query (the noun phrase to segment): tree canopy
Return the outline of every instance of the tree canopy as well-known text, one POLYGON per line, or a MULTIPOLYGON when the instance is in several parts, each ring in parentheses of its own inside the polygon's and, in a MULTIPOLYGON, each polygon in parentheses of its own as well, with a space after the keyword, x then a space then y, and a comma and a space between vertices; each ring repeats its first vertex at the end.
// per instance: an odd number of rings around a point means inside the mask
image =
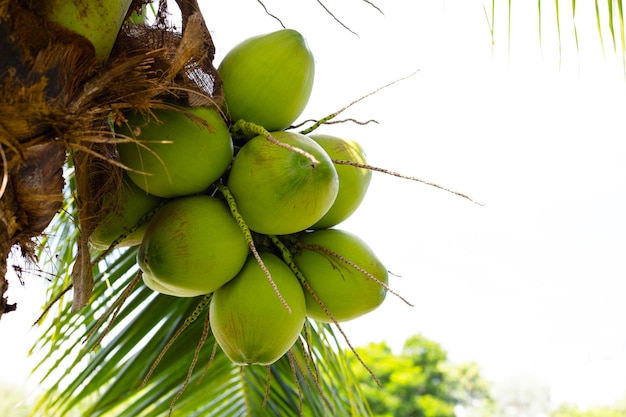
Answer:
POLYGON ((565 403, 556 408, 550 413, 550 417, 626 417, 626 406, 618 404, 614 407, 604 406, 596 406, 585 409, 582 409, 576 405, 565 403))
POLYGON ((383 417, 454 417, 456 405, 470 406, 480 402, 490 402, 489 384, 480 374, 480 367, 474 362, 455 364, 448 360, 447 353, 441 345, 421 335, 414 335, 406 340, 400 354, 394 354, 390 346, 383 342, 373 343, 355 350, 370 368, 382 386, 378 386, 374 378, 362 367, 355 366, 355 356, 350 359, 364 395, 370 406, 374 416, 383 417))

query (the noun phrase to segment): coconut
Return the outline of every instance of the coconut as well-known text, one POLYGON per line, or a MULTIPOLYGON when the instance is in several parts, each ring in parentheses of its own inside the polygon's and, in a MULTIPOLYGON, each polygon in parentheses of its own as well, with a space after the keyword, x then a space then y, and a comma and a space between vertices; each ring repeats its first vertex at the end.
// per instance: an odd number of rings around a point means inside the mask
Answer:
POLYGON ((133 138, 136 140, 119 143, 117 147, 121 161, 128 169, 128 176, 143 190, 156 196, 168 198, 200 193, 205 190, 222 175, 230 164, 233 156, 233 144, 228 128, 217 109, 210 107, 194 107, 185 109, 157 109, 151 110, 156 119, 146 119, 142 114, 132 113, 127 116, 128 122, 117 130, 117 134, 133 138))
POLYGON ((160 204, 166 200, 147 193, 141 189, 124 175, 121 185, 121 194, 115 196, 120 190, 116 190, 108 193, 103 197, 106 214, 90 235, 89 240, 92 246, 98 250, 107 250, 114 242, 116 247, 122 247, 135 246, 140 244, 148 224, 146 216, 160 204))
MULTIPOLYGON (((371 170, 346 164, 335 164, 339 182, 339 187, 337 196, 331 207, 321 219, 311 227, 317 229, 333 227, 350 217, 360 205, 364 198, 369 187, 372 174, 371 170)), ((329 135, 313 134, 308 136, 321 146, 333 160, 338 160, 358 164, 366 164, 365 152, 359 143, 353 140, 341 138, 329 135)))
POLYGON ((227 111, 234 122, 241 119, 260 125, 269 130, 281 130, 292 124, 306 107, 312 91, 315 68, 314 58, 303 36, 293 29, 285 29, 250 38, 237 45, 226 54, 217 69, 223 84, 227 111))
POLYGON ((167 294, 188 297, 211 293, 234 277, 244 265, 248 252, 248 244, 241 230, 224 202, 216 198, 204 195, 179 198, 171 201, 159 208, 148 224, 144 237, 137 254, 138 265, 143 272, 145 284, 158 292, 160 288, 168 288, 167 294), (157 286, 151 286, 151 282, 157 282, 157 286))
POLYGON ((348 321, 372 311, 381 305, 387 294, 385 286, 388 282, 388 271, 370 247, 361 238, 347 231, 336 229, 322 229, 298 235, 299 249, 294 256, 294 263, 304 275, 308 284, 312 289, 316 296, 305 291, 307 311, 307 316, 322 322, 331 322, 332 320, 316 299, 321 300, 327 310, 337 322, 348 321))
POLYGON ((213 293, 209 311, 212 331, 218 343, 226 355, 237 365, 247 365, 251 364, 270 365, 284 355, 298 338, 305 321, 305 301, 304 294, 296 277, 285 263, 276 256, 267 252, 261 253, 261 257, 285 303, 289 306, 289 311, 274 291, 261 267, 254 257, 250 256, 240 273, 234 279, 213 293))
POLYGON ((227 184, 235 199, 240 213, 251 230, 264 234, 277 235, 294 233, 307 229, 320 219, 332 205, 337 195, 339 185, 337 173, 327 153, 316 142, 304 135, 293 132, 272 132, 271 135, 277 140, 294 148, 288 149, 269 141, 263 136, 254 137, 242 147, 235 158, 229 174, 227 184), (296 151, 305 151, 308 155, 296 151))

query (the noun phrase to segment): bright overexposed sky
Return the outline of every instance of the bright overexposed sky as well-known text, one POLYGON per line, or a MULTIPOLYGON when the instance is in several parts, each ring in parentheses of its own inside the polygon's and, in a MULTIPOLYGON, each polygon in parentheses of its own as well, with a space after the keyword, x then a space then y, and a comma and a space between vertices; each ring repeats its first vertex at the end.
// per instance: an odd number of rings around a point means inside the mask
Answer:
MULTIPOLYGON (((487 378, 500 382, 516 376, 531 377, 549 387, 553 405, 565 401, 582 405, 611 404, 626 393, 626 333, 622 332, 626 308, 626 220, 626 134, 623 117, 626 113, 626 86, 620 53, 614 52, 609 31, 604 32, 604 55, 599 39, 593 4, 579 2, 575 20, 579 46, 576 50, 570 3, 561 5, 561 54, 556 33, 554 2, 543 2, 540 44, 536 2, 514 3, 508 39, 507 1, 496 1, 495 42, 492 46, 488 19, 492 3, 475 0, 417 1, 375 1, 385 15, 359 0, 325 3, 358 37, 340 26, 314 1, 266 0, 264 5, 286 25, 303 33, 316 58, 316 80, 311 100, 302 118, 321 118, 382 85, 419 70, 415 75, 369 97, 346 111, 345 116, 362 120, 375 119, 380 123, 363 126, 348 124, 324 127, 324 132, 353 138, 363 144, 371 164, 412 175, 470 195, 484 207, 426 185, 375 173, 365 202, 343 226, 365 239, 393 273, 391 286, 416 305, 410 308, 391 295, 377 311, 342 326, 355 346, 383 339, 398 349, 409 335, 420 333, 442 344, 453 361, 478 361, 487 378)), ((217 47, 217 61, 238 42, 250 36, 279 29, 278 22, 265 14, 256 0, 200 3, 217 47)), ((12 282, 10 296, 20 303, 18 311, 1 318, 0 340, 7 340, 8 334, 25 334, 24 325, 36 318, 40 284, 28 281, 25 290, 12 282)), ((0 351, 19 357, 24 351, 2 344, 0 351)))

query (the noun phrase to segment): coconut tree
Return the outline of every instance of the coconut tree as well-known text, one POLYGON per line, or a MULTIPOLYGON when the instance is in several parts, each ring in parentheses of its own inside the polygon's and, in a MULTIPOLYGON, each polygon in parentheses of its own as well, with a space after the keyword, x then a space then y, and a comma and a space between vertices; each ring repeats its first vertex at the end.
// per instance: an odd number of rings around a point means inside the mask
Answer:
MULTIPOLYGON (((107 215, 107 204, 117 205, 121 199, 125 169, 116 150, 116 144, 133 139, 115 133, 124 123, 129 110, 147 115, 184 106, 222 108, 224 98, 221 81, 213 62, 214 46, 196 0, 177 0, 182 21, 179 29, 170 24, 166 1, 134 0, 64 1, 0 0, 0 88, 0 153, 3 171, 0 192, 0 251, 5 260, 15 247, 25 259, 38 263, 42 272, 51 275, 50 298, 38 323, 45 330, 34 349, 44 353, 37 369, 44 374, 43 382, 52 387, 37 408, 44 415, 134 416, 175 415, 369 415, 369 410, 331 325, 307 320, 296 343, 282 358, 268 366, 238 366, 218 351, 208 317, 211 295, 177 297, 156 292, 144 285, 137 264, 137 246, 119 247, 119 239, 96 252, 88 240, 107 215), (145 10, 153 8, 156 23, 144 25, 145 10)), ((622 2, 608 1, 609 27, 615 43, 623 28, 622 2)), ((6 262, 0 265, 0 317, 16 308, 6 297, 6 262)), ((496 2, 485 8, 492 25, 496 2)), ((595 1, 599 27, 604 25, 595 1)))

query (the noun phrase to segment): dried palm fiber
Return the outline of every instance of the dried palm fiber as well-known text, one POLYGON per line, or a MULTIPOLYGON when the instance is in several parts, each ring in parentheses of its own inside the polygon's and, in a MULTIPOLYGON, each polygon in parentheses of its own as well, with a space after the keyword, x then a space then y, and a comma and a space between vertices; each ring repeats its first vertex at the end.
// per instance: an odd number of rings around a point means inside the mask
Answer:
MULTIPOLYGON (((3 180, 0 197, 0 255, 6 259, 13 245, 19 245, 25 257, 34 258, 34 238, 41 235, 63 203, 63 182, 62 171, 67 154, 74 168, 76 187, 73 192, 77 207, 79 236, 72 276, 74 293, 73 308, 77 310, 87 304, 93 287, 92 260, 89 252, 88 239, 102 217, 102 195, 119 189, 122 169, 115 151, 115 141, 131 139, 117 137, 111 132, 110 123, 124 124, 124 112, 131 110, 149 114, 151 108, 174 108, 178 105, 222 107, 223 98, 217 72, 213 65, 214 49, 211 37, 195 0, 181 0, 177 2, 182 14, 182 30, 178 33, 168 21, 165 1, 160 1, 157 22, 151 27, 128 24, 122 27, 109 61, 99 67, 91 44, 83 38, 57 25, 47 22, 28 10, 29 1, 0 0, 0 46, 4 52, 0 58, 0 151, 2 157, 3 180)), ((0 262, 0 315, 7 310, 6 289, 6 262, 0 262)), ((134 0, 129 13, 140 10, 147 0, 134 0)))
POLYGON ((18 1, 0 0, 0 43, 2 50, 0 61, 0 153, 2 157, 2 185, 0 189, 0 252, 4 260, 0 264, 0 314, 12 309, 15 305, 9 305, 4 295, 8 285, 5 278, 7 257, 13 245, 19 245, 25 257, 34 257, 32 238, 41 234, 61 206, 63 185, 62 169, 65 161, 65 148, 58 134, 72 127, 74 121, 65 117, 65 109, 78 89, 81 81, 91 76, 95 70, 94 50, 90 43, 57 25, 44 23, 41 18, 25 9, 18 1))

